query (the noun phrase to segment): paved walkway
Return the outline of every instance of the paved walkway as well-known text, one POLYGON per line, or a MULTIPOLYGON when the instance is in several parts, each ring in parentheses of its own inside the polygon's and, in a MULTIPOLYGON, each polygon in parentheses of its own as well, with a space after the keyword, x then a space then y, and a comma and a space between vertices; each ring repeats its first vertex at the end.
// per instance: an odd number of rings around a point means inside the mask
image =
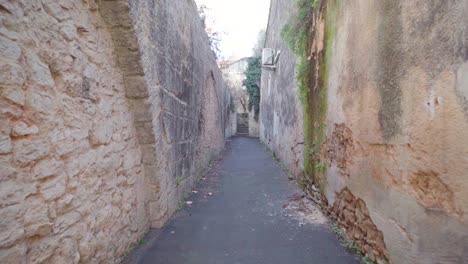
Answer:
POLYGON ((265 148, 256 138, 234 137, 228 144, 225 156, 196 188, 197 192, 187 199, 194 203, 181 209, 163 229, 154 233, 145 246, 133 258, 136 263, 167 264, 232 264, 236 263, 249 264, 294 264, 298 263, 317 264, 360 263, 342 247, 327 224, 310 224, 294 216, 296 214, 286 206, 299 191, 296 186, 288 181, 287 176, 265 148))

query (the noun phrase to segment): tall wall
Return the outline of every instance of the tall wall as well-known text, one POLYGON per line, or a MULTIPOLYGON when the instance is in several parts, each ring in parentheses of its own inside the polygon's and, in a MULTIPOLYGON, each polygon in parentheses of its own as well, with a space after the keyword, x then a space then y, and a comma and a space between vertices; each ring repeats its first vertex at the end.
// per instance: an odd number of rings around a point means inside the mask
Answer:
POLYGON ((270 6, 270 12, 266 35, 265 47, 281 51, 281 53, 276 70, 266 69, 262 69, 260 96, 259 133, 260 138, 275 154, 286 167, 296 176, 300 174, 303 170, 304 144, 303 121, 303 108, 299 100, 295 77, 295 69, 296 59, 286 46, 281 38, 281 31, 284 24, 295 11, 295 0, 281 1, 272 0, 270 6))
POLYGON ((0 249, 0 263, 115 263, 151 226, 160 227, 174 211, 176 204, 208 163, 223 147, 225 116, 227 106, 224 85, 193 2, 184 0, 174 1, 104 1, 95 2, 91 0, 29 1, 3 1, 0 5, 0 249))
MULTIPOLYGON (((468 0, 446 1, 425 1, 419 0, 403 1, 385 0, 333 1, 319 1, 315 14, 310 59, 316 66, 315 76, 318 81, 310 89, 324 95, 325 115, 312 124, 315 130, 323 128, 324 144, 320 145, 319 160, 327 165, 325 169, 315 169, 315 183, 341 225, 346 226, 346 233, 359 244, 370 257, 397 263, 468 263, 468 217, 468 177, 468 132, 468 4, 468 0)), ((294 87, 280 81, 290 76, 292 71, 283 71, 283 64, 291 61, 282 55, 279 69, 273 73, 267 73, 262 76, 262 101, 261 116, 262 137, 286 164, 290 162, 279 154, 280 149, 274 142, 282 141, 283 131, 303 130, 285 122, 274 123, 281 118, 274 113, 283 111, 278 98, 286 98, 293 93, 294 87), (281 86, 277 90, 265 88, 267 84, 281 86)), ((280 32, 282 25, 278 22, 291 11, 280 6, 288 4, 273 0, 266 45, 275 48, 281 37, 271 32, 280 32)), ((306 189, 315 189, 309 184, 306 189)), ((292 147, 290 142, 285 149, 292 147)), ((309 158, 307 150, 304 157, 309 158)))
MULTIPOLYGON (((144 149, 144 159, 151 174, 156 176, 149 185, 151 218, 152 226, 157 227, 164 223, 177 208, 179 202, 190 189, 194 182, 212 158, 216 156, 223 148, 227 113, 229 102, 226 87, 202 24, 194 1, 181 0, 177 1, 167 0, 155 0, 149 1, 135 0, 130 2, 130 11, 141 54, 141 67, 145 75, 145 82, 147 86, 149 111, 137 108, 137 113, 151 113, 141 118, 152 123, 155 140, 144 149)), ((110 8, 116 9, 115 4, 108 2, 110 8)), ((138 108, 143 105, 136 101, 134 105, 138 108)))

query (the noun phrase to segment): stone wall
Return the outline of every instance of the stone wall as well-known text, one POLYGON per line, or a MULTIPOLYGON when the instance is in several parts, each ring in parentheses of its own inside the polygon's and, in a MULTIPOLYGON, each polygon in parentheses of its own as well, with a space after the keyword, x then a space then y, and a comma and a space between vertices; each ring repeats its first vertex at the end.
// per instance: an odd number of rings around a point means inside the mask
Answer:
POLYGON ((265 47, 281 51, 281 55, 276 70, 266 69, 262 69, 259 124, 259 134, 260 138, 275 154, 286 167, 296 176, 300 175, 303 170, 303 151, 304 147, 303 118, 303 109, 298 97, 298 90, 296 86, 295 73, 294 73, 296 61, 293 55, 286 47, 280 36, 283 25, 295 11, 295 0, 281 1, 271 0, 270 13, 266 34, 266 38, 265 47))
MULTIPOLYGON (((152 227, 160 227, 177 208, 179 202, 190 189, 194 182, 211 160, 223 149, 227 110, 229 102, 225 85, 214 54, 211 49, 194 1, 180 0, 149 1, 135 0, 130 2, 130 13, 133 20, 141 54, 141 63, 148 92, 148 105, 150 112, 137 108, 136 113, 150 113, 142 117, 153 126, 152 131, 157 136, 151 144, 144 148, 143 156, 153 178, 148 191, 149 195, 152 227)), ((113 3, 109 2, 110 9, 117 9, 113 3)), ((134 103, 142 107, 139 102, 134 103)))
POLYGON ((0 263, 115 263, 151 226, 160 227, 175 210, 177 204, 209 162, 223 147, 228 102, 224 85, 193 2, 184 0, 176 1, 59 1, 3 1, 0 5, 0 197, 0 263))
POLYGON ((249 134, 250 137, 259 137, 259 127, 258 116, 256 120, 255 115, 253 108, 250 112, 249 110, 248 120, 249 134))
POLYGON ((236 134, 237 126, 237 116, 236 112, 232 112, 230 108, 227 116, 228 123, 225 130, 225 139, 227 139, 235 135, 236 134))
POLYGON ((144 170, 141 158, 141 151, 125 95, 123 78, 114 58, 111 36, 106 29, 95 4, 78 1, 6 1, 1 6, 0 46, 1 66, 0 86, 1 91, 0 198, 0 263, 45 263, 101 262, 105 260, 113 260, 124 253, 149 228, 148 213, 144 205, 144 170))
MULTIPOLYGON (((360 244, 365 254, 372 258, 393 263, 468 263, 467 189, 468 153, 468 111, 468 70, 468 17, 468 0, 446 1, 380 1, 362 0, 349 2, 331 1, 319 1, 314 16, 313 38, 309 60, 316 66, 315 78, 320 81, 308 88, 324 94, 325 116, 312 125, 315 130, 323 125, 324 145, 317 141, 318 149, 304 151, 308 159, 314 151, 318 157, 317 165, 325 164, 325 168, 316 165, 314 175, 306 175, 303 182, 306 189, 319 189, 330 211, 346 229, 346 233, 360 244)), ((301 126, 279 121, 282 116, 275 113, 287 112, 280 100, 288 101, 291 107, 298 99, 286 99, 295 93, 295 88, 280 80, 290 78, 292 71, 283 71, 285 61, 292 67, 294 63, 283 52, 284 47, 276 46, 280 41, 279 32, 291 11, 285 7, 296 1, 273 1, 267 35, 266 47, 281 48, 280 66, 275 72, 263 72, 262 83, 261 137, 285 164, 291 164, 290 159, 281 156, 276 142, 292 142, 282 138, 286 131, 292 131, 290 136, 305 130, 301 126)), ((301 111, 293 109, 291 116, 300 115, 301 111)), ((289 143, 285 149, 293 146, 289 143)))

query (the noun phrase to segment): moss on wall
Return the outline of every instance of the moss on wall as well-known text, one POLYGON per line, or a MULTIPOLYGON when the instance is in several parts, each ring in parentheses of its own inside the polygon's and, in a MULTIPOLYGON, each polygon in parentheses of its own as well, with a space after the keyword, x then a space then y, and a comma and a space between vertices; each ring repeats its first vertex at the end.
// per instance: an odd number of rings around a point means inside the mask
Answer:
POLYGON ((300 60, 296 70, 296 76, 299 88, 299 95, 304 108, 304 128, 305 150, 304 165, 305 177, 299 181, 303 188, 309 188, 314 184, 318 186, 324 194, 326 186, 326 172, 327 164, 321 159, 323 146, 326 140, 327 86, 333 39, 335 32, 335 28, 334 23, 338 7, 336 0, 330 0, 310 1, 298 0, 297 5, 297 14, 289 20, 283 29, 282 34, 283 38, 290 48, 300 60), (317 45, 314 45, 314 41, 321 41, 318 37, 320 28, 316 27, 323 21, 325 24, 325 34, 323 49, 318 50, 317 45))

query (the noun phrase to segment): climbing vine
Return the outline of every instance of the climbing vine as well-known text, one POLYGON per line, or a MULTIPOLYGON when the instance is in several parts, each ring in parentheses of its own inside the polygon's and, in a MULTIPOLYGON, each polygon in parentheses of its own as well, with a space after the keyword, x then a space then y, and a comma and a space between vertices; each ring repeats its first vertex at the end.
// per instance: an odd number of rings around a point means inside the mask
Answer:
POLYGON ((245 85, 249 98, 248 107, 249 111, 254 111, 254 117, 257 121, 260 108, 259 103, 260 105, 260 89, 261 67, 261 56, 255 56, 248 58, 248 64, 247 68, 245 72, 245 79, 243 84, 245 85))
POLYGON ((311 67, 308 57, 311 37, 311 30, 313 23, 313 12, 318 3, 318 0, 310 1, 312 0, 298 0, 296 4, 297 14, 289 19, 282 29, 281 36, 289 48, 300 61, 296 67, 296 78, 299 90, 299 97, 304 105, 305 103, 310 80, 309 75, 310 75, 311 67))

